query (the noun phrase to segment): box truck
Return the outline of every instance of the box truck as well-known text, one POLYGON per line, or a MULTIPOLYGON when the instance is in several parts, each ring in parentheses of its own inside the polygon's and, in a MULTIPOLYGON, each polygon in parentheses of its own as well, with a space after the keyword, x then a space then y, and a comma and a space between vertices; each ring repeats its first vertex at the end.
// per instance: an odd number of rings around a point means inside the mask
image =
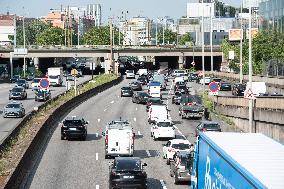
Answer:
POLYGON ((62 86, 63 80, 63 68, 61 67, 51 67, 53 68, 48 68, 48 79, 51 86, 62 86))
POLYGON ((191 177, 191 183, 192 189, 204 189, 223 189, 227 188, 232 189, 254 189, 252 188, 262 189, 266 188, 273 189, 284 189, 284 146, 270 138, 260 133, 241 133, 219 132, 199 132, 199 136, 195 145, 194 159, 191 177))

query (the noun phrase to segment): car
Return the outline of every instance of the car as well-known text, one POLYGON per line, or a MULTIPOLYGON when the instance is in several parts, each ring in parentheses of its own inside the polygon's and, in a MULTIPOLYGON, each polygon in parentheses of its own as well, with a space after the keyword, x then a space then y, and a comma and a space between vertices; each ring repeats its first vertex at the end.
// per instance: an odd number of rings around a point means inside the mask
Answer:
POLYGON ((25 110, 22 103, 14 101, 13 102, 9 102, 5 107, 3 113, 3 117, 5 118, 12 117, 16 117, 20 118, 25 116, 25 110))
POLYGON ((221 78, 211 78, 211 82, 214 82, 218 84, 223 80, 221 78))
POLYGON ((149 94, 146 92, 141 91, 134 93, 134 95, 132 97, 132 101, 133 103, 142 104, 146 104, 149 97, 149 94))
POLYGON ((78 138, 82 140, 86 140, 87 134, 87 124, 89 124, 89 122, 84 120, 85 119, 75 116, 71 116, 73 117, 67 117, 65 120, 60 123, 61 131, 61 140, 76 138, 78 138))
POLYGON ((188 81, 197 81, 199 78, 197 73, 189 73, 189 76, 188 81))
POLYGON ((29 89, 29 83, 24 79, 18 79, 16 82, 16 87, 24 87, 25 89, 29 89))
POLYGON ((26 79, 28 81, 32 81, 34 78, 34 76, 32 75, 28 75, 26 79))
POLYGON ((232 87, 232 95, 237 96, 244 96, 244 92, 246 88, 246 85, 244 84, 239 83, 235 83, 232 87))
POLYGON ((35 93, 35 101, 44 101, 44 102, 51 99, 51 94, 50 90, 37 90, 35 93))
POLYGON ((152 123, 151 130, 151 138, 152 136, 154 141, 161 138, 173 139, 176 138, 175 132, 175 128, 173 123, 172 121, 167 119, 168 120, 157 120, 153 125, 152 123))
POLYGON ((142 189, 146 189, 147 187, 147 174, 145 170, 146 163, 142 163, 141 158, 137 157, 116 157, 114 161, 110 164, 109 173, 109 187, 110 189, 119 188, 129 188, 142 189))
POLYGON ((156 97, 155 98, 149 97, 151 98, 148 98, 146 105, 146 111, 148 112, 149 109, 151 105, 162 105, 163 103, 161 99, 156 97))
POLYGON ((204 77, 204 80, 203 77, 201 77, 201 79, 199 81, 200 84, 204 84, 207 85, 211 82, 211 78, 209 77, 204 77))
POLYGON ((176 89, 180 86, 186 86, 186 83, 183 81, 179 81, 175 83, 174 87, 174 91, 176 91, 176 89))
POLYGON ((43 78, 34 78, 31 84, 32 90, 38 90, 40 87, 40 80, 43 78))
POLYGON ((11 90, 10 91, 9 96, 9 100, 13 99, 24 100, 22 99, 27 99, 27 93, 24 87, 15 87, 11 90))
POLYGON ((163 144, 163 150, 162 148, 163 154, 163 158, 167 160, 166 161, 167 165, 169 165, 171 160, 173 159, 174 154, 178 151, 185 151, 189 152, 193 150, 193 146, 188 140, 182 139, 171 139, 173 140, 169 140, 164 146, 163 144))
POLYGON ((181 97, 181 101, 179 109, 179 115, 180 115, 182 119, 189 118, 201 118, 204 116, 205 110, 204 106, 202 105, 201 100, 199 97, 191 95, 184 95, 181 97))
POLYGON ((198 125, 196 126, 195 130, 195 134, 196 138, 198 136, 198 132, 201 131, 201 132, 212 131, 220 132, 222 131, 219 123, 218 122, 210 121, 203 121, 198 125))
POLYGON ((172 104, 176 104, 176 105, 180 104, 181 98, 181 97, 183 93, 179 91, 176 91, 174 95, 172 97, 172 104))
POLYGON ((121 90, 121 97, 132 97, 133 95, 133 91, 131 87, 127 86, 128 87, 122 87, 121 90))
POLYGON ((73 77, 70 73, 66 78, 66 81, 74 81, 74 75, 73 77))
POLYGON ((172 77, 179 77, 183 74, 186 74, 186 71, 184 70, 174 70, 172 74, 172 77))
POLYGON ((126 79, 132 78, 135 79, 135 74, 134 70, 126 70, 126 79))
POLYGON ((134 91, 141 91, 142 89, 142 84, 141 86, 140 82, 136 81, 132 81, 134 82, 129 83, 129 85, 132 89, 134 91))
POLYGON ((10 82, 13 83, 17 82, 21 77, 18 75, 14 75, 10 78, 10 82))
POLYGON ((148 80, 147 76, 141 75, 143 76, 141 76, 137 79, 138 83, 139 81, 141 85, 147 85, 148 81, 148 80))
POLYGON ((186 94, 187 94, 189 93, 188 89, 186 85, 179 85, 175 88, 175 92, 180 92, 186 94))
POLYGON ((170 176, 173 177, 174 177, 174 183, 177 184, 180 182, 190 182, 191 180, 191 168, 193 164, 193 151, 190 152, 186 151, 179 151, 174 154, 173 159, 174 160, 170 161, 170 176))
POLYGON ((220 91, 231 91, 231 87, 232 88, 230 83, 228 82, 221 81, 219 84, 220 88, 220 91))

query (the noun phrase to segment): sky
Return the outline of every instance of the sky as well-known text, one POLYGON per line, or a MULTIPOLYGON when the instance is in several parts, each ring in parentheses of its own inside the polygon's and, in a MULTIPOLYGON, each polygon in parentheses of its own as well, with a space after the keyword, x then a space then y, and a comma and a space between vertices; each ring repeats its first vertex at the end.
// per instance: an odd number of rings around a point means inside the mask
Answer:
MULTIPOLYGON (((186 15, 186 4, 189 0, 0 0, 0 14, 4 14, 8 11, 12 14, 23 15, 27 17, 39 17, 47 15, 47 14, 51 8, 56 9, 60 9, 61 5, 66 6, 84 6, 88 4, 101 4, 102 8, 103 23, 111 16, 116 18, 120 16, 122 11, 129 11, 127 17, 140 16, 146 16, 151 19, 155 19, 159 17, 169 16, 175 19, 179 18, 186 15)), ((235 6, 239 6, 241 0, 221 0, 225 3, 235 6)))

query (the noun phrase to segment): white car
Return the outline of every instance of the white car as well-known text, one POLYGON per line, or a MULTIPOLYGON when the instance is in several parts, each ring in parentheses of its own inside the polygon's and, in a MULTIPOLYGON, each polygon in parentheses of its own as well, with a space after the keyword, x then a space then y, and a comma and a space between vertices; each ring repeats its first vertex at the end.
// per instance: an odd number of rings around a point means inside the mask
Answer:
POLYGON ((171 159, 172 161, 174 154, 178 151, 188 151, 188 152, 192 151, 193 146, 188 140, 182 139, 171 139, 173 140, 169 140, 163 147, 163 158, 167 160, 167 164, 169 165, 171 159))
POLYGON ((34 78, 31 84, 32 90, 36 90, 40 88, 40 80, 43 78, 34 78))
POLYGON ((134 70, 126 70, 126 76, 127 80, 129 78, 134 78, 135 80, 135 74, 134 70))
POLYGON ((204 82, 202 77, 199 82, 201 84, 205 83, 205 85, 207 85, 211 82, 211 78, 209 77, 204 77, 204 82))
POLYGON ((172 139, 176 137, 175 134, 175 128, 171 120, 158 120, 156 123, 151 126, 151 135, 153 138, 153 140, 156 140, 160 138, 170 138, 172 139))

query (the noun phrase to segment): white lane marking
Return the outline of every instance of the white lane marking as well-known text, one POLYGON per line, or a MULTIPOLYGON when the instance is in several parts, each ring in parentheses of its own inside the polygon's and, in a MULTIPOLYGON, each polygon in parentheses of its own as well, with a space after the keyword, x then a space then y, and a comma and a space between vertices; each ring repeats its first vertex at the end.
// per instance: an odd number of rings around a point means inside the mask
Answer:
POLYGON ((146 150, 146 152, 149 158, 150 156, 151 158, 151 155, 149 151, 150 150, 146 150))
POLYGON ((138 110, 137 106, 136 108, 136 112, 138 110))
POLYGON ((118 95, 117 97, 119 98, 121 96, 118 95))
POLYGON ((136 122, 136 117, 133 118, 134 122, 136 122))
POLYGON ((104 112, 108 110, 106 109, 104 109, 104 112))
POLYGON ((139 131, 138 130, 138 135, 141 136, 141 132, 139 131))
POLYGON ((97 120, 99 124, 101 120, 99 119, 97 119, 97 120))
POLYGON ((96 160, 98 160, 98 153, 96 153, 96 160))
POLYGON ((163 180, 160 180, 160 182, 162 186, 163 189, 167 189, 167 188, 163 180))
POLYGON ((96 137, 97 139, 99 135, 98 133, 95 133, 96 137))
POLYGON ((113 101, 109 102, 112 104, 115 102, 113 101))
POLYGON ((180 135, 183 135, 181 131, 179 129, 177 130, 180 135))
POLYGON ((96 189, 99 189, 99 185, 96 185, 96 189))

